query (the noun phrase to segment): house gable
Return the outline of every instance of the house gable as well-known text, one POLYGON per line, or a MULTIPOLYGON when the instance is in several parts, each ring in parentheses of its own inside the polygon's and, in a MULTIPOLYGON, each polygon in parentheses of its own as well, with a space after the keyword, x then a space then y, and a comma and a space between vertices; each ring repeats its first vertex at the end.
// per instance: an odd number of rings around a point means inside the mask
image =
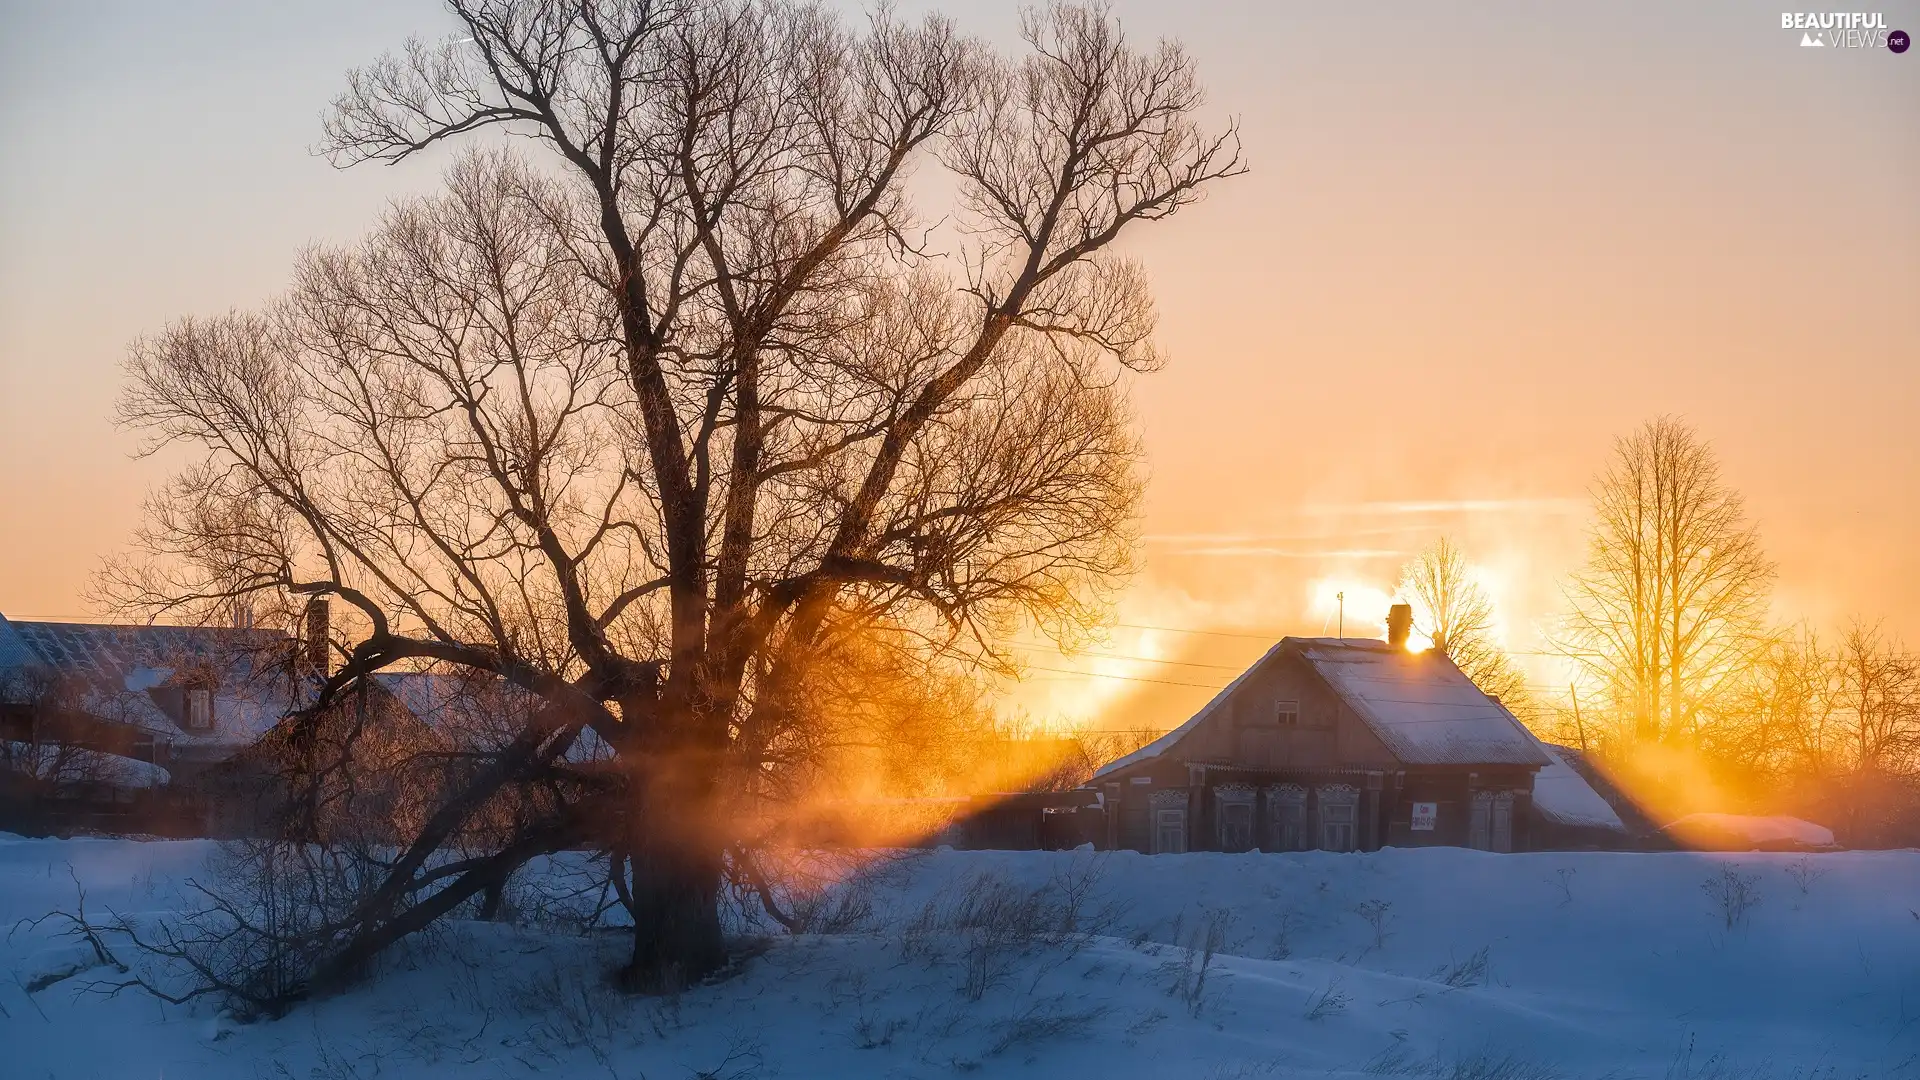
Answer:
POLYGON ((1185 782, 1185 768, 1191 764, 1256 767, 1393 769, 1401 764, 1350 703, 1302 656, 1301 639, 1288 638, 1279 643, 1185 723, 1153 743, 1096 771, 1092 780, 1102 782, 1152 775, 1157 783, 1185 782))

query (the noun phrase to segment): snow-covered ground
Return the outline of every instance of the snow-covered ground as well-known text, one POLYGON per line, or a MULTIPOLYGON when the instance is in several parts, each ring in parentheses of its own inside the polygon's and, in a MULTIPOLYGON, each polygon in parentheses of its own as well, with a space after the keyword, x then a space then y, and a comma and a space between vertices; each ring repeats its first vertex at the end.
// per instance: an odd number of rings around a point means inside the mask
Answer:
MULTIPOLYGON (((1132 1080, 1149 1077, 1427 1076, 1511 1080, 1563 1077, 1737 1078, 1895 1078, 1920 1074, 1920 852, 1704 855, 1579 853, 1508 855, 1433 848, 1366 855, 934 853, 890 865, 872 887, 873 916, 848 933, 779 939, 733 977, 668 1002, 620 999, 597 976, 618 961, 621 939, 464 922, 407 947, 374 984, 265 1024, 237 1025, 205 1007, 171 1007, 132 993, 106 1000, 78 989, 111 973, 48 924, 0 940, 0 1076, 11 1078, 294 1078, 594 1076, 628 1078, 1051 1076, 1132 1080), (1054 901, 1098 878, 1075 935, 1048 943, 993 922, 953 931, 964 900, 1044 893, 1054 901)), ((211 850, 206 844, 0 839, 0 925, 72 904, 77 877, 92 912, 164 913, 211 850)))

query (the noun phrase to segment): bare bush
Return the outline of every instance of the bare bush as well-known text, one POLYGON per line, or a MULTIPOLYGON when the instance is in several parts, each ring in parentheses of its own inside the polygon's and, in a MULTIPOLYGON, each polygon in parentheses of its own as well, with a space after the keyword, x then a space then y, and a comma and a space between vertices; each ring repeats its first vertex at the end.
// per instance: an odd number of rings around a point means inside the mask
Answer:
POLYGON ((1556 870, 1553 884, 1559 893, 1561 898, 1558 906, 1568 906, 1572 904, 1574 899, 1571 888, 1572 879, 1577 873, 1577 869, 1572 867, 1563 867, 1556 870))
POLYGON ((1101 902, 1097 886, 1104 862, 1097 858, 1076 862, 1038 888, 1025 888, 986 872, 973 875, 902 919, 895 930, 901 957, 934 966, 956 965, 960 973, 959 991, 966 1000, 979 1001, 1026 963, 1035 965, 1034 980, 1072 959, 1094 938, 1111 930, 1119 915, 1119 908, 1101 902))
POLYGON ((1490 972, 1490 946, 1483 946, 1464 960, 1460 960, 1438 966, 1430 976, 1452 989, 1470 988, 1485 982, 1490 972))
POLYGON ((1367 949, 1371 951, 1382 949, 1392 934, 1387 928, 1391 921, 1391 902, 1376 899, 1364 901, 1354 906, 1352 911, 1368 924, 1372 931, 1373 937, 1367 949))
POLYGON ((1266 955, 1269 960, 1287 960, 1293 955, 1292 934, 1298 927, 1300 920, 1300 914, 1295 908, 1288 906, 1279 911, 1278 924, 1266 955))
POLYGON ((874 1049, 891 1045, 895 1036, 908 1026, 908 1020, 897 1017, 882 1020, 865 1014, 856 1018, 853 1030, 854 1045, 860 1049, 874 1049))
POLYGON ((845 887, 812 894, 794 905, 791 910, 795 933, 842 934, 860 931, 870 926, 875 916, 871 886, 863 881, 854 881, 845 887))
POLYGON ((1181 951, 1178 957, 1162 965, 1161 971, 1169 977, 1168 993, 1182 1002, 1191 1015, 1198 1016, 1205 1006, 1208 979, 1216 957, 1226 946, 1228 934, 1235 917, 1231 909, 1223 908, 1205 908, 1195 926, 1178 941, 1181 951))
POLYGON ((324 848, 275 842, 244 841, 225 844, 214 858, 209 879, 189 878, 184 885, 191 905, 180 913, 145 923, 113 912, 97 923, 87 914, 82 890, 74 912, 56 912, 42 918, 66 922, 68 935, 87 941, 126 978, 93 981, 80 989, 109 996, 134 988, 175 1004, 210 996, 241 1019, 279 1016, 305 995, 312 966, 336 947, 351 925, 350 913, 373 886, 372 867, 324 848), (109 951, 111 942, 129 946, 154 964, 138 973, 109 951))
POLYGON ((997 1035, 987 1051, 989 1056, 998 1056, 1016 1047, 1039 1044, 1061 1039, 1083 1037, 1108 1011, 1105 1007, 1097 1006, 1074 1009, 1065 995, 1053 995, 1030 1001, 1015 1014, 997 1024, 997 1035))
POLYGON ((1722 864, 1716 873, 1705 880, 1700 887, 1712 902, 1713 910, 1722 922, 1725 929, 1730 930, 1745 925, 1752 909, 1760 903, 1762 898, 1757 886, 1758 874, 1742 874, 1733 864, 1722 864))
POLYGON ((1341 989, 1341 979, 1335 975, 1319 993, 1310 995, 1305 1018, 1311 1021, 1317 1021, 1329 1016, 1344 1012, 1351 1001, 1351 996, 1341 989))
POLYGON ((1811 856, 1804 856, 1786 868, 1786 873, 1803 897, 1809 895, 1812 884, 1825 875, 1828 871, 1815 865, 1811 856))

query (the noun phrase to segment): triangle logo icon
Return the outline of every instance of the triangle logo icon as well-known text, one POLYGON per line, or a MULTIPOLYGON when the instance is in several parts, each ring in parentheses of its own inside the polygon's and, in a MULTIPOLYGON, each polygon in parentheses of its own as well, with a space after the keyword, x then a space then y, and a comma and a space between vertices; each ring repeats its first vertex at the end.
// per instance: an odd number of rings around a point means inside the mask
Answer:
POLYGON ((1802 47, 1824 47, 1824 42, 1820 39, 1814 37, 1809 33, 1803 33, 1802 47))

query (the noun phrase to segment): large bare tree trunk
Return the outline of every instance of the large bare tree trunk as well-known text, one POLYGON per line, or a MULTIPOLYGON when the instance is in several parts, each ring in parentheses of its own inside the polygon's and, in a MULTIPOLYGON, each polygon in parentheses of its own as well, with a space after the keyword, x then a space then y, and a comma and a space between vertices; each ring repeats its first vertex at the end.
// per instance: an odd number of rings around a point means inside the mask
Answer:
POLYGON ((698 720, 684 715, 672 721, 659 719, 628 753, 634 811, 626 822, 625 851, 631 870, 629 904, 634 923, 632 956, 620 979, 628 989, 648 993, 673 992, 700 980, 726 964, 726 951, 718 901, 724 868, 725 810, 719 789, 720 754, 702 745, 698 720))
POLYGON ((718 904, 722 868, 720 848, 677 830, 662 829, 638 839, 632 858, 633 946, 629 965, 622 973, 622 984, 629 990, 647 993, 672 992, 685 987, 723 967, 727 958, 718 904))

